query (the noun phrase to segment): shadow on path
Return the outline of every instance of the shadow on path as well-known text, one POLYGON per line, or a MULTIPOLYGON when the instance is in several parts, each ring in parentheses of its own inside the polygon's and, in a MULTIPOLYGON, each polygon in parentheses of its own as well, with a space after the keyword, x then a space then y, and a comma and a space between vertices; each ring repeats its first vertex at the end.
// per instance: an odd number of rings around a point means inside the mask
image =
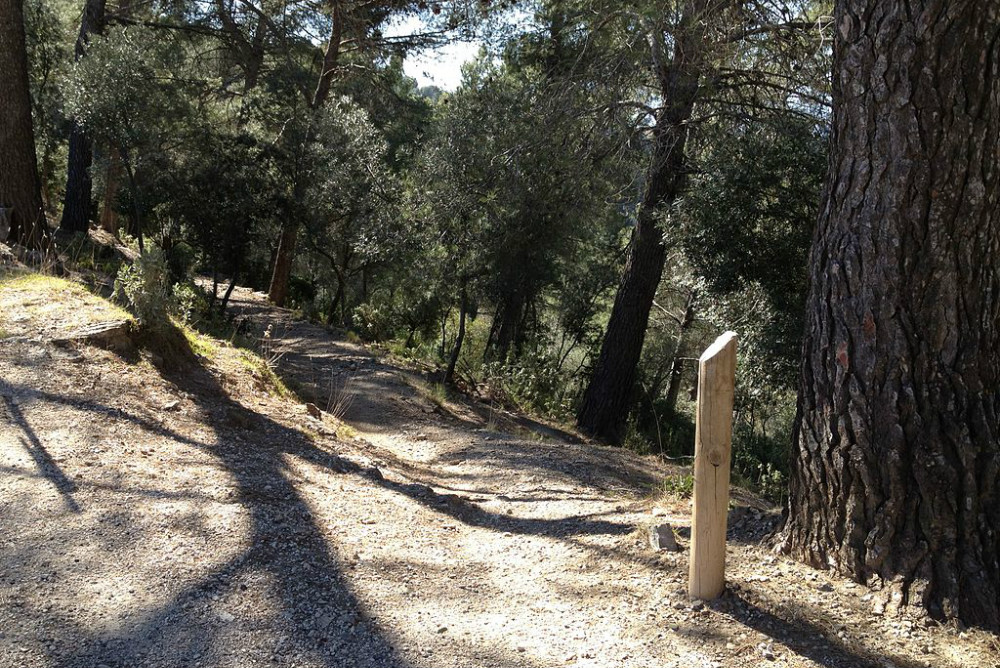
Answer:
MULTIPOLYGON (((182 666, 198 661, 205 665, 220 665, 229 653, 256 650, 262 662, 310 661, 325 666, 403 666, 407 665, 349 589, 329 545, 304 499, 291 481, 283 457, 289 453, 312 461, 330 471, 340 473, 356 470, 356 466, 311 444, 302 434, 262 416, 229 399, 213 377, 187 349, 183 366, 159 369, 163 377, 194 398, 216 436, 213 444, 198 443, 142 418, 121 414, 150 431, 200 448, 224 468, 236 485, 236 499, 251 516, 245 550, 227 563, 202 576, 164 604, 110 633, 96 633, 84 628, 67 629, 74 637, 74 653, 51 657, 55 665, 78 668, 138 666, 153 663, 182 666), (253 634, 260 639, 260 647, 228 647, 223 637, 229 625, 246 623, 244 619, 222 620, 204 606, 216 595, 239 600, 241 582, 264 572, 268 577, 253 580, 272 583, 269 598, 279 601, 280 608, 265 616, 264 624, 275 626, 272 634, 253 634), (233 440, 233 426, 269 436, 249 446, 233 440)), ((96 403, 43 394, 44 399, 66 402, 78 408, 102 413, 109 409, 96 403)), ((263 620, 255 618, 247 623, 259 628, 263 620)))
POLYGON ((80 513, 80 508, 73 496, 77 486, 68 478, 49 453, 26 418, 13 396, 4 393, 1 394, 6 410, 10 415, 13 422, 24 434, 19 440, 34 461, 39 471, 56 489, 60 494, 66 506, 71 512, 80 513))

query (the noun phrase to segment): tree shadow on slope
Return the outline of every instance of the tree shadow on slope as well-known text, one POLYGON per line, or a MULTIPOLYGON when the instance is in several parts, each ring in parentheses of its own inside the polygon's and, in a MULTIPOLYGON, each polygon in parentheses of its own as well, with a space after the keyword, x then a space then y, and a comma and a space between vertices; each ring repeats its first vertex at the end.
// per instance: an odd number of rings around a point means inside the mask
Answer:
MULTIPOLYGON (((306 502, 291 480, 283 457, 289 453, 312 461, 330 471, 343 473, 357 469, 353 464, 315 447, 302 434, 247 409, 227 396, 212 374, 199 364, 179 334, 173 336, 171 357, 181 363, 164 362, 159 369, 162 377, 193 398, 214 432, 215 443, 199 443, 160 426, 150 425, 157 432, 201 449, 215 459, 234 481, 238 501, 249 514, 249 536, 244 539, 245 549, 227 563, 200 577, 168 602, 112 632, 97 634, 78 628, 75 633, 75 653, 52 658, 58 666, 132 666, 159 663, 183 665, 197 660, 208 666, 224 664, 222 637, 245 622, 198 609, 214 596, 238 595, 241 582, 264 573, 273 585, 272 597, 280 603, 268 623, 255 619, 248 626, 256 631, 262 623, 279 624, 272 636, 287 636, 287 641, 259 640, 259 633, 248 636, 264 644, 254 649, 271 654, 266 660, 286 662, 292 657, 325 666, 402 666, 407 665, 347 586, 339 565, 306 502), (241 445, 231 437, 243 430, 262 437, 249 439, 251 444, 241 445)), ((238 653, 248 647, 230 645, 228 651, 238 653)))

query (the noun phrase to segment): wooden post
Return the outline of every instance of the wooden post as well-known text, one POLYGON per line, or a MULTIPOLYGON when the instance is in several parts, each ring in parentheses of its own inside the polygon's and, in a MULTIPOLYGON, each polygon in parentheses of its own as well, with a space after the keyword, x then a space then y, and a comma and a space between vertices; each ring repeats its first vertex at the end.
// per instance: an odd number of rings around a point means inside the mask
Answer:
POLYGON ((693 504, 689 574, 689 595, 693 598, 709 600, 719 597, 725 589, 725 565, 726 531, 729 496, 732 425, 736 359, 736 334, 730 331, 722 334, 699 358, 699 380, 697 401, 693 504))

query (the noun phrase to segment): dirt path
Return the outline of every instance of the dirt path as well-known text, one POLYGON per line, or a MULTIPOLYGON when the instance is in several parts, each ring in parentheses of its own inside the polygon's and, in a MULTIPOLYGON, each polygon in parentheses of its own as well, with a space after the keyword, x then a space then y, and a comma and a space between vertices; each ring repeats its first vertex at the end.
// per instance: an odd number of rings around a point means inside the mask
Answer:
POLYGON ((770 519, 749 513, 733 527, 729 558, 731 593, 712 605, 688 602, 685 595, 687 552, 653 552, 641 527, 666 520, 676 525, 686 546, 687 501, 649 498, 649 490, 668 469, 620 450, 537 438, 531 431, 504 432, 507 421, 485 407, 432 400, 417 374, 378 360, 365 349, 266 305, 259 295, 239 289, 232 308, 272 332, 281 373, 300 395, 340 416, 351 428, 335 439, 336 422, 267 392, 239 371, 227 350, 196 368, 171 369, 147 357, 136 359, 85 346, 67 348, 31 334, 30 308, 14 304, 0 314, 0 528, 0 667, 15 666, 559 666, 870 666, 930 667, 998 665, 989 636, 941 629, 917 619, 872 615, 879 598, 868 590, 773 556, 756 542, 770 519))

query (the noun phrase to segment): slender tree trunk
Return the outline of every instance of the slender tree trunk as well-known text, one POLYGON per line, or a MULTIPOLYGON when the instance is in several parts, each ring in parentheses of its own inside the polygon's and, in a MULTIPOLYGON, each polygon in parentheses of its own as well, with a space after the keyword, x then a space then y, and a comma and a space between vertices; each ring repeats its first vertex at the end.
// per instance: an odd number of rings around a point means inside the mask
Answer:
POLYGON ((1000 628, 1000 253, 1000 5, 993 0, 954 0, 950 3, 843 0, 836 7, 833 146, 830 173, 811 257, 812 286, 808 303, 787 519, 781 545, 790 553, 818 567, 831 568, 884 589, 889 605, 921 604, 935 617, 954 617, 993 629, 1000 628))
MULTIPOLYGON (((92 181, 90 170, 93 159, 93 141, 83 128, 74 120, 69 140, 69 149, 65 198, 60 227, 63 231, 74 232, 87 232, 93 209, 92 202, 92 181)), ((105 21, 105 0, 86 0, 74 52, 75 60, 78 61, 85 56, 87 46, 93 33, 102 34, 105 21)))
POLYGON ((520 335, 525 302, 522 287, 515 287, 513 291, 506 295, 499 309, 498 317, 495 323, 495 337, 491 337, 490 345, 487 349, 492 351, 491 357, 502 362, 506 362, 512 346, 516 343, 520 335))
POLYGON ((344 25, 343 9, 340 0, 326 0, 330 10, 332 24, 331 35, 325 50, 317 83, 310 105, 314 110, 322 107, 328 98, 339 61, 344 25))
POLYGON ((113 145, 109 150, 105 179, 105 188, 102 200, 100 219, 100 228, 117 237, 119 229, 118 213, 115 208, 116 201, 121 179, 122 167, 120 153, 113 145))
POLYGON ((0 0, 0 191, 0 207, 6 211, 4 216, 9 222, 8 240, 33 248, 41 248, 47 235, 33 133, 23 13, 23 0, 0 0))
POLYGON ((277 306, 284 306, 287 299, 289 283, 298 231, 298 221, 290 217, 286 217, 282 227, 274 263, 274 267, 269 288, 269 300, 277 306))
POLYGON ((220 308, 220 313, 224 314, 226 310, 232 293, 237 283, 239 268, 237 265, 233 272, 230 283, 221 301, 220 308))
MULTIPOLYGON (((287 296, 299 227, 298 217, 287 217, 282 225, 269 291, 269 298, 276 305, 283 306, 287 296)), ((326 48, 317 82, 317 86, 309 103, 310 108, 315 111, 321 108, 328 98, 339 57, 343 35, 344 19, 340 2, 333 0, 329 0, 333 20, 330 39, 326 48)), ((293 206, 297 205, 302 196, 300 192, 293 196, 293 206)), ((308 131, 306 142, 311 141, 312 131, 308 131)))
POLYGON ((88 229, 92 206, 92 179, 89 171, 93 160, 93 152, 92 141, 81 126, 74 122, 69 141, 69 153, 67 165, 67 182, 62 215, 60 222, 60 229, 69 232, 84 232, 88 229))
POLYGON ((332 326, 337 321, 337 315, 341 302, 345 298, 343 281, 338 274, 337 290, 331 303, 330 310, 327 319, 327 324, 332 326))
POLYGON ((669 375, 668 389, 666 395, 666 405, 671 414, 675 414, 683 373, 683 361, 682 356, 685 342, 689 331, 695 320, 695 303, 696 291, 692 290, 689 294, 686 304, 684 314, 680 324, 669 375))
POLYGON ((444 379, 444 384, 450 384, 453 380, 454 374, 464 341, 466 330, 466 316, 468 307, 467 290, 463 284, 461 293, 458 331, 444 379))
POLYGON ((658 224, 663 212, 671 207, 683 190, 686 181, 687 161, 685 151, 690 119, 700 86, 703 53, 707 46, 690 24, 699 13, 702 3, 693 1, 686 7, 686 17, 676 35, 672 60, 666 63, 658 51, 659 35, 652 36, 664 102, 655 122, 653 155, 647 173, 645 193, 639 209, 628 256, 599 356, 577 417, 579 428, 603 440, 619 441, 627 418, 650 312, 663 270, 666 254, 662 230, 658 224))
POLYGON ((450 315, 450 306, 447 311, 443 314, 441 324, 441 340, 439 348, 439 356, 442 361, 445 359, 447 342, 447 322, 450 315))

